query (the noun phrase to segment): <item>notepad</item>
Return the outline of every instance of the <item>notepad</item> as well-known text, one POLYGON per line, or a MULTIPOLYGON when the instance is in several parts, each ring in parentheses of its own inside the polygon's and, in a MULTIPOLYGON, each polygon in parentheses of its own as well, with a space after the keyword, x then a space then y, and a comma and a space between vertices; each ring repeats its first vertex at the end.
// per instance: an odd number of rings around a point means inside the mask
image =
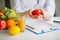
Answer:
POLYGON ((26 20, 26 29, 33 33, 37 34, 41 34, 54 31, 57 30, 59 29, 55 26, 49 23, 47 23, 44 21, 39 19, 35 19, 29 18, 26 20))

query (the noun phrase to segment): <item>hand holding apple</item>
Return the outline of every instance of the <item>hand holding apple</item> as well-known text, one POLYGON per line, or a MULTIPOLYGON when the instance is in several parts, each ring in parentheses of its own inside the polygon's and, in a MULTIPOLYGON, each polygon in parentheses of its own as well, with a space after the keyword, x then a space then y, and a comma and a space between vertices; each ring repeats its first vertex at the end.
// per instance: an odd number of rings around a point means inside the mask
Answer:
POLYGON ((35 18, 42 17, 40 16, 44 17, 44 15, 42 11, 43 10, 34 9, 36 10, 31 10, 30 15, 31 17, 35 18))

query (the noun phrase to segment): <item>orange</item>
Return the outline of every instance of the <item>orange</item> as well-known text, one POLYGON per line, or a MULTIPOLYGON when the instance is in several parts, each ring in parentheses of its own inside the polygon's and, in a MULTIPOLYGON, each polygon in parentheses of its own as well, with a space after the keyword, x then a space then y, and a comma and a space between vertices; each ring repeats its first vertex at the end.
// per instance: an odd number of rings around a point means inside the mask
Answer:
POLYGON ((7 25, 8 27, 12 26, 16 26, 16 24, 15 20, 11 19, 10 19, 8 20, 7 21, 7 25))
POLYGON ((4 15, 3 14, 0 10, 0 16, 4 15))

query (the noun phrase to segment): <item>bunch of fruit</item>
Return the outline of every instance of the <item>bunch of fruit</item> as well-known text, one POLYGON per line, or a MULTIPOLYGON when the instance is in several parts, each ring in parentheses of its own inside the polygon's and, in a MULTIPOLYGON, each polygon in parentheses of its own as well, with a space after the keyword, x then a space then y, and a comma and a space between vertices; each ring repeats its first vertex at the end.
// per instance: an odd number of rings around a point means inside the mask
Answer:
MULTIPOLYGON (((21 26, 21 21, 20 20, 18 20, 18 16, 15 10, 9 9, 9 8, 4 8, 2 11, 0 11, 0 30, 8 30, 8 33, 12 35, 16 35, 19 34, 20 32, 23 31, 23 28, 21 29, 22 26, 21 26), (16 22, 18 22, 17 24, 16 22)), ((23 24, 22 25, 23 25, 23 24)))

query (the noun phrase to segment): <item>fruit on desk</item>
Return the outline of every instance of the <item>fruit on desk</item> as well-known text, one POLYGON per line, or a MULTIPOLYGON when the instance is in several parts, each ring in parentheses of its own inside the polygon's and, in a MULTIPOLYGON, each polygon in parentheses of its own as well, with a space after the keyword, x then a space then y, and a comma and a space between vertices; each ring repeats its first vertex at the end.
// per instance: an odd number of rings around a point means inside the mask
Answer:
POLYGON ((8 8, 4 8, 3 10, 3 14, 9 18, 7 19, 11 19, 12 18, 16 20, 18 19, 18 15, 17 15, 16 11, 8 8))
POLYGON ((0 12, 0 16, 4 15, 2 14, 4 13, 0 12))
POLYGON ((23 19, 19 19, 18 21, 18 25, 21 30, 22 33, 25 29, 25 20, 23 19))
POLYGON ((3 20, 7 20, 7 17, 4 15, 2 15, 1 18, 3 20))
POLYGON ((15 20, 11 19, 10 19, 8 20, 7 21, 7 25, 8 27, 12 26, 16 26, 16 24, 15 20))
POLYGON ((12 26, 8 28, 8 33, 11 35, 15 35, 19 34, 21 30, 20 29, 18 26, 12 26))
POLYGON ((2 20, 0 20, 0 30, 2 30, 6 29, 6 21, 2 20))
POLYGON ((5 20, 7 20, 7 17, 2 13, 4 12, 0 11, 0 19, 5 20))
POLYGON ((18 20, 18 16, 14 10, 12 10, 12 11, 8 16, 9 19, 12 18, 16 20, 18 20))

